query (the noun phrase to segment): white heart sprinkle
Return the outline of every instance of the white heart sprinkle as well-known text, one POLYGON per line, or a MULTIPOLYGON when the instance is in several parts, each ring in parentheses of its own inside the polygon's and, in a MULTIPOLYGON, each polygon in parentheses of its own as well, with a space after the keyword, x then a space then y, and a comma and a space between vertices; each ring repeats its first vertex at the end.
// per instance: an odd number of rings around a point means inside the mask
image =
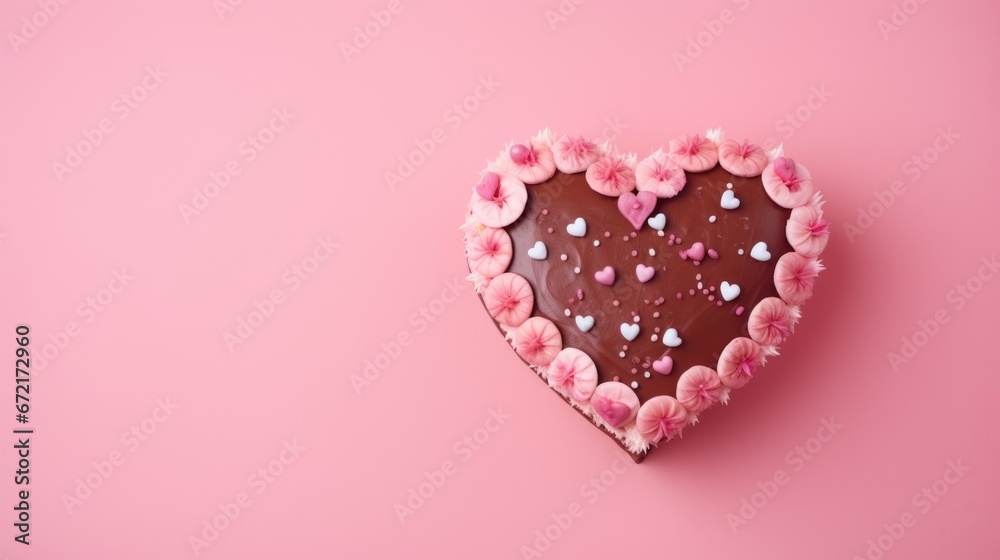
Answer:
POLYGON ((569 234, 576 237, 584 237, 586 233, 587 228, 586 223, 582 217, 578 217, 573 223, 566 226, 566 229, 569 234))
POLYGON ((730 190, 726 190, 723 194, 721 200, 721 206, 723 209, 732 210, 738 208, 740 204, 740 200, 736 198, 734 192, 730 190))
POLYGON ((634 324, 622 323, 620 329, 621 334, 627 341, 632 341, 638 336, 640 328, 638 324, 634 324))
POLYGON ((651 217, 647 220, 647 224, 652 228, 656 230, 663 230, 666 224, 666 218, 663 213, 659 213, 655 216, 651 217))
POLYGON ((727 282, 723 281, 720 286, 720 292, 724 300, 728 302, 733 300, 740 295, 741 290, 739 284, 731 284, 727 282))
POLYGON ((543 260, 547 258, 547 249, 545 245, 542 241, 536 241, 535 245, 527 251, 528 256, 533 259, 538 260, 543 260))
POLYGON ((663 344, 671 348, 681 346, 682 340, 678 335, 678 331, 674 328, 668 328, 663 334, 663 344))
POLYGON ((591 316, 585 316, 587 317, 576 315, 575 320, 576 324, 581 331, 585 333, 587 332, 594 326, 595 322, 594 318, 591 316))
POLYGON ((770 260, 771 256, 767 249, 767 244, 764 242, 757 242, 751 250, 750 255, 753 259, 763 262, 770 260))

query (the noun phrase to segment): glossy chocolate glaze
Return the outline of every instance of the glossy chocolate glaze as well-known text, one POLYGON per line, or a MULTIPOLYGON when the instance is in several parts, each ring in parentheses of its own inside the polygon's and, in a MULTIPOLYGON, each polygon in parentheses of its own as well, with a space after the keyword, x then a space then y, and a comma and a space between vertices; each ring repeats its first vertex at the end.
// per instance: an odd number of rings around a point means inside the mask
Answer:
POLYGON ((513 242, 513 258, 508 270, 526 278, 535 292, 534 314, 552 320, 561 332, 564 346, 581 349, 594 359, 602 383, 618 376, 625 383, 639 382, 636 391, 641 403, 656 395, 675 395, 678 377, 691 366, 704 365, 715 369, 722 349, 735 337, 748 336, 747 321, 754 306, 762 299, 777 295, 772 279, 778 257, 792 250, 785 237, 785 225, 791 213, 769 199, 759 177, 738 178, 718 166, 704 173, 688 173, 685 187, 675 198, 658 200, 651 217, 664 212, 667 223, 662 237, 646 223, 638 231, 618 212, 617 199, 594 192, 586 182, 585 173, 565 174, 558 171, 552 179, 537 185, 528 185, 528 204, 518 220, 506 228, 513 242), (699 241, 720 254, 717 260, 707 256, 697 267, 692 260, 682 260, 678 253, 699 241), (719 285, 724 281, 740 285, 741 295, 719 307, 719 285), (741 204, 734 210, 723 209, 719 203, 728 182, 741 204), (674 361, 672 373, 663 376, 652 368, 652 362, 667 353, 674 361), (616 279, 610 287, 597 282, 593 273, 609 265, 615 269, 616 279), (580 216, 587 222, 587 234, 580 239, 567 233, 566 226, 580 216), (764 263, 750 257, 751 248, 759 241, 765 242, 772 257, 764 263), (683 343, 672 349, 661 343, 664 330, 676 327, 683 343), (621 323, 638 323, 641 329, 637 338, 630 343, 620 334, 621 323), (526 253, 539 239, 547 246, 548 257, 541 261, 531 259, 526 253), (638 262, 657 269, 651 281, 640 283, 635 272, 638 262), (583 334, 575 324, 575 315, 594 316, 595 326, 583 334), (714 285, 713 302, 697 288, 699 273, 704 290, 714 285), (669 245, 671 233, 683 242, 669 245), (584 300, 577 299, 577 290, 583 290, 584 300), (742 316, 734 311, 743 305, 742 316))

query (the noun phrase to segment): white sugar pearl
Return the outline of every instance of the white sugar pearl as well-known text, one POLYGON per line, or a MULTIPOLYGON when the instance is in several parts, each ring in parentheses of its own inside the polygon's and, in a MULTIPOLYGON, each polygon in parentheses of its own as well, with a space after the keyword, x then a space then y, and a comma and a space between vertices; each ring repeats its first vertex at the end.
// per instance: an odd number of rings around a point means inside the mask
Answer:
POLYGON ((568 259, 567 255, 565 254, 561 254, 560 256, 560 260, 563 261, 567 261, 568 259))
POLYGON ((655 334, 654 333, 651 337, 651 341, 654 342, 656 342, 658 338, 659 337, 655 334))
POLYGON ((650 250, 649 248, 649 255, 651 256, 655 256, 656 254, 655 250, 651 248, 650 250))
POLYGON ((714 223, 716 220, 716 216, 712 215, 709 219, 710 223, 714 223))
POLYGON ((571 316, 571 312, 570 309, 565 309, 564 311, 564 315, 568 317, 571 316))
POLYGON ((649 371, 645 371, 644 373, 644 377, 646 378, 650 378, 651 376, 650 372, 649 371))
POLYGON ((631 383, 631 387, 634 389, 637 389, 639 385, 638 386, 638 382, 634 381, 631 383))
POLYGON ((633 322, 637 323, 638 322, 640 321, 640 317, 637 315, 633 317, 633 322))
POLYGON ((665 235, 663 231, 661 230, 660 229, 657 233, 658 236, 663 237, 665 235))
POLYGON ((600 246, 600 241, 595 239, 593 243, 595 247, 600 246))
POLYGON ((575 267, 574 270, 575 273, 580 273, 581 271, 582 270, 578 267, 575 267))
POLYGON ((731 183, 727 183, 726 187, 727 189, 731 189, 733 188, 733 184, 731 183))
POLYGON ((619 353, 619 356, 622 358, 624 358, 626 355, 624 351, 623 351, 619 353))
POLYGON ((744 254, 744 250, 743 249, 739 249, 738 252, 739 255, 743 255, 744 254))
POLYGON ((698 282, 697 287, 699 290, 703 289, 703 284, 702 282, 698 282))

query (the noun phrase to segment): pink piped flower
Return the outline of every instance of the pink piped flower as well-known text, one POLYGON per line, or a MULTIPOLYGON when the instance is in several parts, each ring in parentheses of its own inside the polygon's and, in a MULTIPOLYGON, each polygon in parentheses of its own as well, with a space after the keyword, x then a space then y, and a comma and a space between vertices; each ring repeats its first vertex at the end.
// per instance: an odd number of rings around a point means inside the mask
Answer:
POLYGON ((471 268, 486 278, 491 279, 506 271, 512 258, 513 253, 511 240, 507 232, 503 229, 485 227, 480 231, 472 231, 468 236, 467 254, 471 268))
POLYGON ((542 366, 547 366, 553 361, 562 348, 562 340, 561 335, 556 326, 549 320, 542 317, 530 317, 514 331, 513 340, 513 345, 517 353, 531 365, 542 366))
POLYGON ((759 146, 746 141, 739 143, 731 139, 726 139, 718 147, 719 162, 722 167, 734 175, 742 177, 751 177, 760 175, 768 164, 768 154, 759 146))
POLYGON ((598 385, 591 399, 590 403, 596 414, 611 426, 616 428, 627 424, 634 419, 639 409, 639 399, 632 389, 623 383, 614 381, 609 381, 598 385))
POLYGON ((583 172, 599 158, 600 151, 596 143, 582 136, 572 137, 564 134, 552 147, 556 168, 563 173, 574 173, 583 172))
POLYGON ((686 184, 686 177, 683 169, 672 160, 662 151, 662 150, 658 150, 636 165, 636 184, 639 191, 650 191, 660 198, 670 198, 677 195, 686 184))
POLYGON ((828 224, 823 218, 822 206, 823 202, 817 192, 809 204, 793 209, 786 225, 786 238, 796 252, 806 257, 818 257, 825 249, 829 238, 830 232, 828 224))
POLYGON ((595 392, 598 377, 596 365, 587 354, 575 348, 564 348, 558 353, 553 361, 548 365, 546 374, 549 386, 554 388, 579 403, 585 403, 589 401, 595 392))
POLYGON ((721 383, 728 388, 737 389, 746 385, 752 378, 758 366, 762 365, 761 349, 759 345, 751 339, 743 337, 739 337, 732 340, 724 349, 719 359, 718 366, 718 373, 721 383))
POLYGON ((795 208, 807 204, 813 196, 814 188, 811 176, 807 169, 790 158, 786 157, 778 157, 762 171, 762 181, 765 189, 770 198, 777 204, 785 208, 795 208))
POLYGON ((693 366, 683 373, 678 382, 676 393, 678 401, 692 414, 697 414, 707 409, 719 401, 722 397, 724 388, 716 371, 704 366, 693 366))
POLYGON ((586 178, 589 185, 593 190, 606 196, 617 197, 627 192, 631 192, 635 187, 636 180, 635 167, 635 156, 613 153, 602 156, 587 169, 586 178))
POLYGON ((525 184, 536 184, 546 181, 554 175, 556 168, 555 160, 551 147, 552 142, 551 133, 546 129, 523 144, 515 144, 508 149, 507 156, 510 160, 509 169, 511 173, 525 184))
POLYGON ((783 255, 777 262, 774 275, 774 283, 780 297, 789 305, 800 305, 812 297, 815 280, 821 271, 826 269, 818 259, 811 257, 806 257, 794 252, 790 252, 783 255))
POLYGON ((719 155, 716 145, 708 138, 696 134, 692 137, 687 135, 680 139, 674 139, 670 141, 669 154, 670 158, 685 171, 692 172, 702 172, 713 168, 719 162, 719 155))
POLYGON ((644 440, 652 444, 656 444, 662 441, 671 439, 676 435, 680 435, 683 428, 690 422, 690 415, 683 405, 676 399, 665 395, 661 395, 652 398, 645 402, 639 410, 636 421, 636 426, 644 440))
POLYGON ((514 222, 522 213, 527 203, 527 191, 524 183, 516 177, 506 176, 501 176, 499 187, 492 199, 483 198, 478 192, 474 193, 472 199, 472 213, 474 218, 484 225, 494 228, 501 228, 514 222))
POLYGON ((792 332, 793 321, 787 305, 784 301, 776 297, 769 297, 760 301, 751 313, 748 322, 748 328, 751 338, 760 345, 773 346, 777 345, 784 341, 792 332))
POLYGON ((483 293, 483 300, 490 315, 500 324, 509 327, 517 327, 526 321, 530 316, 534 302, 533 292, 527 280, 518 274, 512 273, 503 273, 490 281, 483 293))

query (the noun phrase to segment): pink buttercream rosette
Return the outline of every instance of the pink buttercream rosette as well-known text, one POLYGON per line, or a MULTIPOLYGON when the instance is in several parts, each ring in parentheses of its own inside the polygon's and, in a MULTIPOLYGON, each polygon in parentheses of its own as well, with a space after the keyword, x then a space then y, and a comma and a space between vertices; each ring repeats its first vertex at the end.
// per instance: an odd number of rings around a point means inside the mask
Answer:
POLYGON ((596 413, 611 427, 618 428, 627 424, 635 418, 639 408, 639 399, 631 388, 623 383, 612 381, 599 384, 591 399, 590 403, 596 413))
POLYGON ((747 142, 739 143, 730 139, 722 141, 718 148, 719 163, 722 167, 734 175, 742 177, 751 177, 760 175, 768 164, 768 155, 760 146, 747 142))
POLYGON ((691 414, 699 414, 721 400, 725 390, 716 371, 704 366, 693 366, 684 372, 679 379, 676 391, 677 399, 691 414))
POLYGON ((645 402, 638 412, 636 420, 636 427, 646 442, 654 445, 662 441, 671 439, 676 435, 680 434, 683 428, 689 421, 689 413, 677 399, 669 396, 656 396, 645 402))
POLYGON ((506 271, 512 258, 512 243, 508 233, 504 229, 485 227, 481 230, 470 232, 467 237, 467 253, 471 268, 487 279, 491 279, 506 271))
POLYGON ((674 139, 670 141, 669 157, 684 170, 690 172, 701 172, 710 170, 719 162, 718 148, 710 139, 696 134, 692 136, 685 136, 679 139, 674 139))
POLYGON ((541 183, 551 178, 556 170, 555 158, 551 148, 554 135, 546 128, 523 144, 515 144, 509 147, 506 153, 501 155, 504 167, 519 180, 528 185, 541 183))
POLYGON ((490 281, 483 293, 483 300, 488 311, 495 320, 501 325, 509 328, 519 326, 529 318, 534 304, 534 296, 528 281, 520 275, 513 273, 503 273, 490 281))
POLYGON ((527 191, 524 183, 515 177, 501 175, 498 189, 493 199, 484 198, 477 192, 473 192, 472 205, 472 213, 474 218, 484 225, 495 228, 502 228, 516 221, 523 211, 527 202, 527 191))
POLYGON ((824 251, 828 242, 830 231, 827 223, 823 218, 822 206, 823 202, 820 194, 816 193, 808 204, 793 209, 786 226, 786 238, 796 252, 806 257, 817 257, 824 251))
POLYGON ((771 199, 780 206, 790 209, 805 205, 813 197, 814 187, 811 176, 806 168, 787 157, 778 157, 764 169, 761 177, 765 190, 771 199))
POLYGON ((574 348, 564 348, 556 356, 546 369, 546 377, 549 385, 578 403, 588 403, 596 390, 598 376, 596 367, 593 361, 586 353, 574 348))
POLYGON ((759 302, 750 315, 748 322, 748 329, 752 339, 760 345, 776 346, 785 340, 792 332, 793 320, 788 308, 784 301, 776 297, 768 297, 759 302))
POLYGON ((635 156, 615 153, 609 153, 602 156, 586 170, 586 179, 590 187, 595 191, 606 196, 617 197, 633 190, 636 184, 635 163, 635 156))
POLYGON ((682 168, 672 160, 662 150, 658 150, 637 164, 635 173, 636 177, 636 186, 639 191, 650 191, 659 198, 670 198, 675 196, 682 190, 686 183, 686 177, 682 168))
POLYGON ((818 258, 806 257, 794 252, 789 252, 782 256, 777 262, 774 275, 774 283, 780 297, 789 305, 801 305, 811 297, 816 278, 824 268, 818 258))
POLYGON ((596 143, 581 136, 571 137, 565 134, 551 146, 556 168, 563 173, 576 173, 585 171, 600 157, 600 149, 596 143))
POLYGON ((762 364, 763 358, 759 344, 751 339, 743 337, 736 337, 724 349, 720 357, 717 370, 721 383, 730 389, 737 389, 743 387, 751 380, 758 366, 762 364))
POLYGON ((517 353, 530 364, 536 366, 546 366, 552 362, 562 348, 562 337, 556 326, 549 320, 542 317, 530 317, 513 332, 513 345, 517 353))

